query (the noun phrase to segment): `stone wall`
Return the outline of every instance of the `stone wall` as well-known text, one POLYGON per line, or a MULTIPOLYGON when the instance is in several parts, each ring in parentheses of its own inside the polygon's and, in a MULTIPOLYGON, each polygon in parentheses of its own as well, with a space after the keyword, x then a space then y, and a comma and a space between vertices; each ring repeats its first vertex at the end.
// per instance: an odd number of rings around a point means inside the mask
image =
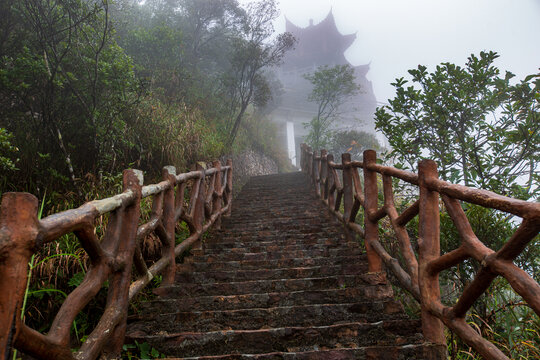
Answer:
POLYGON ((263 154, 250 150, 232 156, 233 164, 233 189, 235 197, 239 193, 240 189, 245 185, 251 176, 266 175, 278 173, 278 165, 274 160, 263 154))

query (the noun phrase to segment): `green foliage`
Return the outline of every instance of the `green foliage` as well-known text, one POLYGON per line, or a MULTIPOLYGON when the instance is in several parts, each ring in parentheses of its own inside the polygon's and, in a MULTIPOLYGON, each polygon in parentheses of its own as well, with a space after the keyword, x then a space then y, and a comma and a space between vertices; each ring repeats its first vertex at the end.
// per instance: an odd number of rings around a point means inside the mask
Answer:
POLYGON ((310 130, 305 141, 314 149, 321 149, 326 147, 331 140, 332 136, 331 128, 334 121, 340 114, 340 108, 348 99, 358 93, 359 87, 355 82, 354 69, 348 64, 346 65, 337 65, 332 67, 326 66, 320 66, 313 74, 305 74, 304 77, 313 84, 313 89, 308 97, 308 101, 316 103, 317 107, 317 115, 310 122, 304 125, 310 130))
POLYGON ((0 167, 4 170, 16 170, 15 161, 11 158, 19 149, 11 144, 11 142, 13 135, 9 133, 6 129, 0 127, 0 167))
POLYGON ((362 131, 352 130, 340 131, 334 133, 331 139, 328 147, 329 153, 330 153, 337 157, 344 153, 350 153, 353 159, 361 159, 364 150, 372 149, 377 151, 381 150, 381 146, 374 134, 362 131))
POLYGON ((278 13, 274 2, 259 2, 242 9, 236 0, 149 0, 141 4, 136 1, 21 0, 1 3, 7 21, 0 23, 0 166, 9 172, 2 173, 2 181, 13 190, 24 190, 39 194, 46 189, 66 191, 66 184, 81 199, 86 181, 119 173, 125 168, 133 166, 149 172, 151 178, 165 164, 173 164, 179 168, 189 168, 196 160, 212 160, 250 143, 232 148, 233 141, 243 125, 244 115, 251 105, 261 108, 272 99, 272 93, 280 88, 268 68, 278 64, 293 41, 289 33, 268 41, 273 33, 272 21, 278 13))
POLYGON ((154 348, 149 344, 145 342, 140 343, 135 340, 135 344, 127 344, 123 345, 123 351, 122 358, 126 358, 130 360, 141 359, 148 359, 165 358, 166 356, 154 348))
POLYGON ((422 65, 408 72, 412 77, 412 85, 408 85, 408 80, 399 77, 393 85, 396 89, 396 97, 388 101, 389 105, 378 108, 376 112, 376 127, 386 135, 392 148, 391 156, 395 157, 403 166, 413 169, 420 158, 429 158, 437 161, 441 177, 452 182, 462 182, 466 185, 484 188, 515 197, 528 198, 538 193, 540 126, 538 119, 538 104, 539 94, 538 79, 529 78, 514 87, 509 83, 514 74, 507 72, 503 77, 493 63, 498 56, 495 52, 481 52, 479 56, 471 55, 464 67, 444 62, 431 73, 422 65), (526 185, 519 185, 520 178, 526 178, 526 185))

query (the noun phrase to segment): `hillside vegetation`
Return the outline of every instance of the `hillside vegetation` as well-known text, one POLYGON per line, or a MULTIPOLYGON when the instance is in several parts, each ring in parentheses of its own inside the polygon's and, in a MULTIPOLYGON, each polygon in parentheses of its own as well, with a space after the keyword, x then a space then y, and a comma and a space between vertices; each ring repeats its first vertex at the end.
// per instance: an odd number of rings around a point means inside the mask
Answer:
POLYGON ((0 24, 0 158, 2 191, 28 191, 40 197, 57 193, 72 193, 79 203, 95 195, 86 188, 102 183, 129 167, 145 170, 152 177, 163 165, 172 164, 184 170, 196 161, 208 160, 246 148, 256 148, 275 157, 280 157, 274 145, 275 129, 263 118, 262 111, 272 97, 272 67, 278 65, 286 51, 293 46, 294 40, 289 34, 274 35, 272 22, 279 14, 273 1, 261 1, 241 8, 236 0, 146 0, 7 0, 0 3, 3 20, 0 24))

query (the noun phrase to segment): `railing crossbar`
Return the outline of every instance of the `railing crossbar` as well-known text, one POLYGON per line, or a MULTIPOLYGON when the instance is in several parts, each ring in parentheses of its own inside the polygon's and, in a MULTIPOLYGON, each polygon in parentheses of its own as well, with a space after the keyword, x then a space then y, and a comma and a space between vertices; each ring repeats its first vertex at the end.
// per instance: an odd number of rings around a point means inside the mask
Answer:
POLYGON ((0 293, 0 358, 6 359, 12 346, 30 355, 43 359, 95 359, 101 356, 106 358, 118 356, 123 345, 128 304, 157 274, 163 274, 162 288, 171 285, 174 280, 175 258, 200 241, 202 235, 213 226, 219 228, 221 216, 230 214, 232 203, 232 163, 229 159, 224 167, 216 160, 208 170, 198 163, 197 170, 177 175, 174 167, 168 166, 163 169, 163 179, 160 183, 143 186, 142 172, 135 170, 124 170, 122 193, 105 199, 90 201, 77 208, 51 215, 39 220, 37 216, 37 198, 27 193, 3 193, 0 215, 0 288, 14 291, 0 293), (68 294, 55 317, 47 336, 28 327, 21 319, 21 300, 24 294, 27 276, 27 265, 32 255, 46 243, 51 242, 69 233, 74 233, 89 257, 90 265, 81 284, 68 294), (73 354, 70 347, 70 331, 75 318, 97 294, 106 280, 109 280, 107 303, 99 322, 77 352, 73 354), (140 243, 154 232, 162 243, 162 257, 153 262, 144 258, 140 243), (189 237, 176 245, 175 227, 178 221, 184 221, 189 229, 189 237), (152 209, 146 221, 141 224, 141 199, 152 197, 152 209), (101 241, 95 231, 95 221, 106 213, 108 218, 101 241), (190 189, 190 198, 187 205, 184 197, 186 189, 190 189), (136 279, 132 281, 132 266, 136 279))
POLYGON ((435 345, 426 347, 426 359, 446 359, 446 346, 442 323, 488 360, 509 360, 504 353, 493 344, 480 336, 465 320, 467 312, 497 276, 502 276, 535 312, 540 316, 540 285, 527 273, 512 262, 540 232, 540 204, 507 197, 488 191, 451 183, 438 179, 436 164, 429 160, 420 161, 418 174, 408 171, 378 164, 373 150, 365 150, 363 161, 350 161, 350 154, 342 154, 342 164, 335 163, 332 155, 323 150, 317 156, 306 144, 301 144, 301 169, 310 177, 312 186, 331 211, 346 227, 364 238, 370 272, 381 272, 383 264, 393 273, 401 287, 407 291, 421 304, 423 332, 426 340, 435 345), (484 245, 476 236, 461 205, 461 201, 501 211, 523 218, 522 223, 508 242, 500 250, 495 251, 484 245), (455 305, 451 307, 441 304, 438 275, 442 271, 457 265, 470 258, 475 258, 482 266, 469 286, 465 288, 455 305), (445 254, 440 255, 440 198, 460 235, 461 243, 458 248, 445 254), (405 270, 398 260, 388 253, 379 240, 378 223, 387 216, 395 234, 405 266, 405 270), (419 198, 399 214, 394 202, 393 182, 396 178, 418 188, 419 198), (418 253, 413 248, 405 226, 419 215, 418 253), (382 176, 383 207, 378 207, 379 198, 377 174, 382 176), (364 226, 355 222, 361 208, 364 215, 364 226), (358 169, 363 170, 364 180, 362 184, 358 169), (343 188, 338 186, 341 177, 343 181, 343 188))

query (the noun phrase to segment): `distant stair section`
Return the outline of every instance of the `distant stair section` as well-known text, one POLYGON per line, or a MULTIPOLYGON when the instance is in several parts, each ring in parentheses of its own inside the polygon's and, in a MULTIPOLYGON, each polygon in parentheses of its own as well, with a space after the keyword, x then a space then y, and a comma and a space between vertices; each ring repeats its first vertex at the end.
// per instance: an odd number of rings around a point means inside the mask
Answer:
POLYGON ((393 291, 381 274, 367 273, 367 261, 360 245, 345 238, 342 225, 336 222, 307 185, 307 178, 300 173, 252 177, 233 204, 232 217, 223 220, 222 230, 215 230, 206 241, 202 250, 192 250, 192 255, 177 267, 176 286, 157 289, 158 298, 145 303, 138 317, 129 324, 126 341, 146 342, 171 358, 196 359, 423 359, 421 325, 419 320, 411 320, 405 314, 401 305, 393 299, 393 291))

